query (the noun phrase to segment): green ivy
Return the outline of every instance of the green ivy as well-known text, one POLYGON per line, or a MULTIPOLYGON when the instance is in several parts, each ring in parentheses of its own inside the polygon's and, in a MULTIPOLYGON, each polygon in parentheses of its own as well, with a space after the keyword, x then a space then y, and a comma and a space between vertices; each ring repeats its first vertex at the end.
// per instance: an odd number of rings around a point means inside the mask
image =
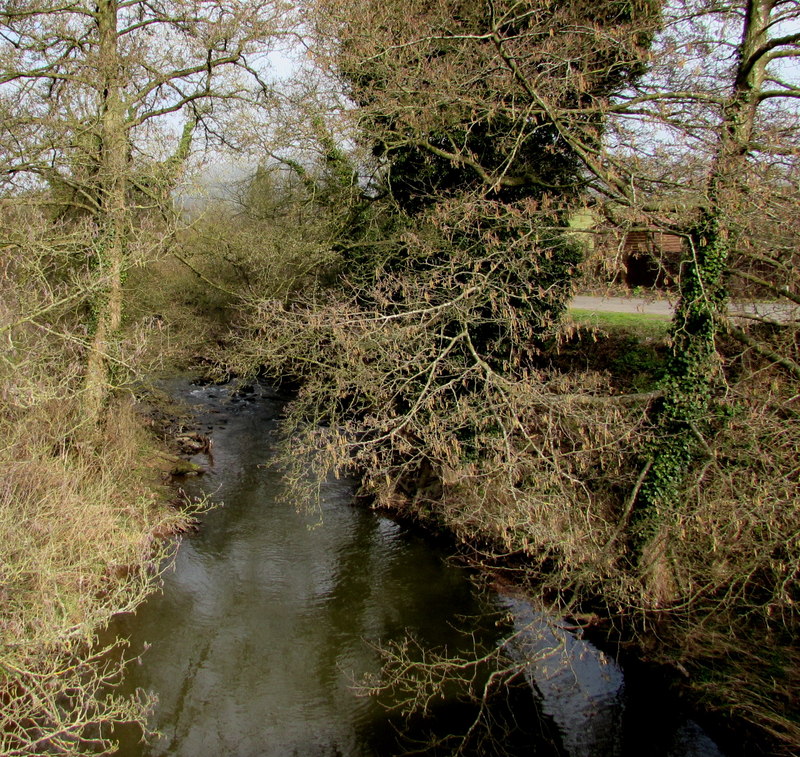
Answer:
POLYGON ((718 214, 706 213, 690 233, 691 249, 683 264, 681 272, 681 296, 671 331, 673 345, 662 384, 663 398, 653 408, 654 439, 646 453, 652 465, 637 499, 641 510, 656 504, 669 504, 679 496, 694 465, 708 454, 706 441, 730 412, 714 401, 717 378, 719 374, 716 340, 717 328, 717 315, 726 309, 728 296, 724 278, 728 259, 729 245, 718 214))

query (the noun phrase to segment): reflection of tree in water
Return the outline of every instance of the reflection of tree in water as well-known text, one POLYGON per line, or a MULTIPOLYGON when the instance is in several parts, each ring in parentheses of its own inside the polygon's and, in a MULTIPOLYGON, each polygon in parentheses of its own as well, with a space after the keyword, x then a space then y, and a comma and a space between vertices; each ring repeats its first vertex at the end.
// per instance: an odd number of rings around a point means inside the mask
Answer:
MULTIPOLYGON (((386 724, 398 732, 403 754, 460 755, 467 757, 510 757, 535 753, 544 757, 559 757, 565 754, 559 732, 553 720, 541 711, 541 703, 524 675, 525 665, 507 658, 497 638, 482 646, 478 636, 465 633, 460 650, 444 647, 431 649, 410 635, 381 647, 382 675, 373 679, 371 693, 382 698, 387 709, 386 724)), ((501 615, 481 617, 497 629, 505 625, 501 615)))
MULTIPOLYGON (((534 744, 542 755, 559 755, 557 735, 548 718, 538 715, 531 687, 518 675, 497 676, 484 697, 474 686, 483 686, 493 671, 492 662, 503 629, 487 600, 478 596, 461 571, 445 563, 422 538, 403 532, 395 523, 354 508, 346 508, 348 524, 343 545, 337 549, 331 588, 320 611, 331 638, 324 657, 317 657, 319 680, 345 682, 364 671, 347 670, 353 659, 353 644, 374 643, 376 659, 382 656, 380 651, 405 645, 408 632, 414 633, 414 644, 403 647, 415 651, 408 660, 421 661, 437 649, 469 661, 487 655, 487 662, 475 664, 476 681, 471 685, 454 674, 443 682, 441 694, 419 707, 401 708, 400 700, 424 696, 424 691, 405 690, 389 668, 385 688, 371 694, 377 705, 360 729, 373 754, 425 753, 431 755, 501 755, 530 754, 534 744)), ((380 678, 377 667, 369 673, 380 678)))

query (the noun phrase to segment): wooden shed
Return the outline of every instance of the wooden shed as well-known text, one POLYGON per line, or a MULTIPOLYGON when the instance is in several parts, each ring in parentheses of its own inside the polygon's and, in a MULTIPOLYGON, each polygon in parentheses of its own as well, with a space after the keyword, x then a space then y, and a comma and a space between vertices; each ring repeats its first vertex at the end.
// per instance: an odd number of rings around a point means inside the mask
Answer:
POLYGON ((625 236, 622 249, 622 258, 625 284, 631 288, 638 287, 668 289, 673 285, 683 247, 683 240, 680 236, 656 230, 639 230, 628 232, 625 236))

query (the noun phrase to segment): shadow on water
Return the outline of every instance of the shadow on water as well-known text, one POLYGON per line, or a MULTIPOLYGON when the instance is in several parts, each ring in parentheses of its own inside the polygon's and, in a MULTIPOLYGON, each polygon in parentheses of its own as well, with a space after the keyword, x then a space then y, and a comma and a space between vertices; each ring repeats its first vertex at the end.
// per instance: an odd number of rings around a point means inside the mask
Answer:
POLYGON ((565 633, 524 603, 477 590, 464 571, 452 565, 435 546, 385 516, 352 505, 351 485, 341 481, 324 482, 322 516, 301 514, 281 500, 281 476, 268 465, 281 401, 262 388, 244 401, 225 387, 201 387, 175 382, 169 390, 193 405, 215 442, 207 474, 186 489, 191 494, 208 494, 224 505, 206 514, 200 532, 184 539, 164 579, 163 591, 150 598, 136 613, 118 616, 108 632, 131 641, 127 654, 141 658, 130 666, 123 691, 147 690, 157 697, 150 726, 161 734, 144 744, 137 728, 119 729, 122 756, 346 757, 403 754, 451 755, 458 742, 448 737, 464 732, 476 718, 476 704, 459 700, 456 691, 406 722, 375 697, 358 696, 354 684, 381 670, 375 645, 400 640, 410 631, 423 648, 463 654, 493 650, 507 631, 526 629, 508 649, 512 658, 532 657, 516 685, 499 688, 488 707, 491 734, 466 742, 465 755, 660 755, 720 755, 714 744, 685 718, 672 722, 660 746, 631 727, 625 713, 632 709, 619 668, 591 646, 565 633), (511 612, 514 622, 497 622, 511 612))

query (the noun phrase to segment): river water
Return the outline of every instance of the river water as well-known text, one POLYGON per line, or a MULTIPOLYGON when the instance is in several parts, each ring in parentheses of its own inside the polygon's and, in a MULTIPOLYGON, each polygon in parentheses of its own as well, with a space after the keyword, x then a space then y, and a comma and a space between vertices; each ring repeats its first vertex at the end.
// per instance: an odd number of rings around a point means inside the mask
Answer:
POLYGON ((138 729, 119 729, 121 755, 201 757, 360 757, 404 754, 451 755, 460 744, 465 755, 600 757, 629 755, 721 757, 711 738, 664 696, 626 679, 616 662, 523 601, 477 588, 467 571, 450 563, 439 545, 383 515, 353 504, 351 484, 340 481, 322 482, 322 513, 301 513, 281 499, 284 484, 269 463, 282 402, 266 388, 241 397, 225 386, 196 386, 183 382, 172 384, 169 390, 192 405, 213 441, 212 455, 196 458, 209 472, 184 484, 190 496, 208 495, 222 505, 204 515, 199 532, 183 539, 172 564, 165 572, 163 591, 152 596, 136 613, 117 616, 109 632, 131 641, 126 654, 140 658, 130 666, 122 691, 146 690, 157 698, 150 726, 161 734, 144 742, 138 729), (365 696, 357 689, 364 676, 380 674, 379 646, 413 635, 418 655, 444 650, 462 656, 487 653, 516 631, 518 636, 507 648, 512 660, 529 659, 517 686, 502 688, 485 709, 487 728, 477 728, 463 744, 457 737, 475 721, 478 705, 464 700, 462 688, 454 684, 409 721, 392 709, 392 695, 365 696))

